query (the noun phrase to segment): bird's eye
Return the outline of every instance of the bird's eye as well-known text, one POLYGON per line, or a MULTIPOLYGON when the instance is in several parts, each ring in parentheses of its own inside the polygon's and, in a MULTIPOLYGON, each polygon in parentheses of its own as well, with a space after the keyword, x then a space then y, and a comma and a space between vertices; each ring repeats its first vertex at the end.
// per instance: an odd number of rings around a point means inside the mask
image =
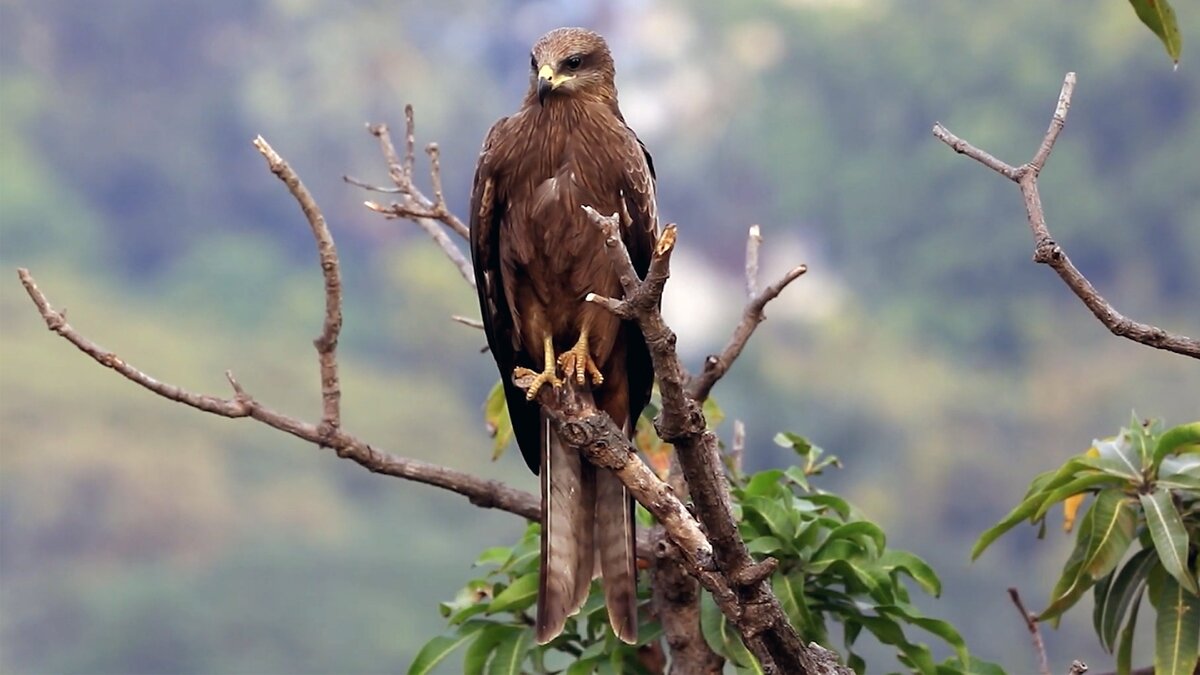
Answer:
POLYGON ((537 61, 536 56, 531 53, 530 57, 530 61, 531 69, 535 71, 538 70, 538 65, 537 61))
POLYGON ((563 63, 568 69, 573 71, 578 69, 582 63, 582 56, 577 55, 567 58, 563 63))

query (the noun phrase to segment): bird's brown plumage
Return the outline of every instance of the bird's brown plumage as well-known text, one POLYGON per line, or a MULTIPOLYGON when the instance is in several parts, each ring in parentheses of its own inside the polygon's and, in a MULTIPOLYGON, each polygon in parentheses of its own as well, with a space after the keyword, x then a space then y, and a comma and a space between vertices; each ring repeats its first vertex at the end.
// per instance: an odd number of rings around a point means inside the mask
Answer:
POLYGON ((543 515, 541 577, 536 634, 541 643, 554 638, 585 600, 595 569, 604 579, 606 602, 613 630, 623 641, 636 642, 637 623, 632 501, 613 473, 595 467, 562 445, 536 403, 512 383, 514 368, 549 372, 548 383, 557 378, 553 358, 583 347, 599 375, 584 367, 584 361, 562 374, 629 433, 649 398, 653 375, 645 340, 636 326, 583 299, 590 292, 618 298, 623 290, 604 250, 604 236, 581 209, 586 204, 605 214, 622 213, 622 236, 638 274, 645 275, 656 236, 657 221, 652 163, 643 145, 626 125, 617 104, 612 57, 603 38, 585 29, 565 28, 546 33, 532 48, 530 88, 519 111, 495 123, 486 136, 476 171, 471 204, 471 245, 479 298, 489 346, 499 368, 517 441, 531 470, 541 473, 543 515), (553 347, 548 361, 544 345, 553 347))

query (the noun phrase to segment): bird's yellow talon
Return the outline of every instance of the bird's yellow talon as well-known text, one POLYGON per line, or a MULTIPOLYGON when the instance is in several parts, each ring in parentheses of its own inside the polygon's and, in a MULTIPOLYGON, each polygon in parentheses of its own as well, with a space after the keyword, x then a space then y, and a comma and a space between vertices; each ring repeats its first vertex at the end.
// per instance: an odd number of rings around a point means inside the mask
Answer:
POLYGON ((544 357, 544 369, 540 373, 524 367, 518 367, 514 369, 513 376, 515 380, 519 380, 532 377, 532 381, 526 392, 526 400, 533 400, 544 385, 548 383, 556 390, 562 383, 556 373, 556 361, 554 355, 552 338, 548 335, 543 339, 544 357))
POLYGON ((539 373, 530 369, 522 367, 518 367, 514 369, 514 379, 519 380, 532 377, 532 381, 527 390, 526 395, 526 400, 533 400, 544 385, 548 383, 555 388, 561 386, 562 382, 553 368, 539 373))
POLYGON ((588 335, 584 330, 574 347, 560 355, 558 359, 558 364, 562 369, 566 378, 574 377, 578 385, 583 385, 590 377, 593 387, 602 384, 604 380, 603 376, 589 352, 588 335))

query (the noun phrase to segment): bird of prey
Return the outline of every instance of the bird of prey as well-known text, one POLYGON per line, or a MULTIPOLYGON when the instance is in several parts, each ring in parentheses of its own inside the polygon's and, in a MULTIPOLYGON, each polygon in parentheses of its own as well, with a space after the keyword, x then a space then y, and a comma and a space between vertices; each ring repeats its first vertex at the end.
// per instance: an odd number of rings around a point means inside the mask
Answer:
POLYGON ((622 287, 605 251, 605 236, 582 209, 585 204, 604 214, 620 213, 620 232, 639 276, 645 276, 657 235, 655 180, 651 158, 618 109, 613 58, 602 36, 581 28, 559 28, 541 37, 532 47, 529 88, 518 112, 495 123, 486 136, 475 173, 470 216, 470 239, 479 299, 488 343, 503 382, 514 433, 528 466, 540 475, 542 508, 541 561, 536 630, 538 643, 551 641, 586 600, 591 579, 601 575, 611 627, 622 641, 637 642, 637 628, 633 501, 614 474, 591 464, 563 445, 535 398, 543 387, 571 386, 631 435, 651 392, 653 373, 645 340, 637 326, 584 299, 588 293, 621 298, 622 287), (513 383, 515 375, 533 379, 526 392, 513 383))

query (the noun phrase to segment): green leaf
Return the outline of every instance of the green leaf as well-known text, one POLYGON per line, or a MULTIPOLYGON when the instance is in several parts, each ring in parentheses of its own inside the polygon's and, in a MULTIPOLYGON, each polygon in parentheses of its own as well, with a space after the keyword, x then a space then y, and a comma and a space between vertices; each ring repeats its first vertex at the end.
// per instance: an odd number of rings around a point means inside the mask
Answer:
POLYGON ((806 501, 817 506, 831 508, 843 519, 847 519, 851 516, 852 510, 849 504, 843 498, 830 494, 812 494, 800 498, 796 501, 804 502, 806 501))
POLYGON ((510 417, 508 413, 506 398, 502 381, 498 380, 489 393, 485 402, 484 409, 485 425, 488 432, 493 438, 493 448, 492 461, 497 460, 503 453, 512 438, 513 431, 510 417))
POLYGON ((938 675, 1006 675, 1004 670, 997 664, 971 656, 965 665, 957 656, 951 658, 939 665, 937 671, 938 675))
POLYGON ((806 457, 814 447, 812 443, 804 437, 791 432, 781 432, 776 434, 773 440, 779 447, 789 448, 802 457, 806 457))
POLYGON ((938 637, 954 648, 960 661, 965 662, 969 660, 969 655, 965 641, 957 630, 948 622, 924 616, 912 607, 900 605, 887 605, 876 608, 878 612, 882 614, 893 615, 938 637))
POLYGON ((769 469, 755 474, 751 476, 744 489, 745 496, 777 497, 787 490, 779 482, 784 472, 778 469, 769 469))
POLYGON ((905 637, 901 626, 892 619, 882 617, 860 616, 855 619, 861 622, 880 642, 897 647, 915 669, 922 673, 936 673, 937 668, 933 660, 931 651, 924 645, 910 643, 905 637))
POLYGON ((761 520, 771 534, 775 535, 784 541, 790 541, 797 535, 798 517, 796 513, 788 509, 777 501, 763 497, 748 497, 741 503, 747 517, 754 516, 761 520))
POLYGON ((1142 476, 1143 458, 1137 447, 1124 433, 1115 438, 1093 441, 1093 446, 1098 452, 1098 457, 1086 457, 1081 460, 1084 465, 1096 468, 1116 476, 1140 482, 1142 476))
POLYGON ((1190 450, 1190 445, 1185 454, 1175 455, 1169 455, 1164 458, 1160 464, 1158 472, 1160 476, 1165 476, 1173 474, 1186 474, 1190 476, 1200 476, 1200 452, 1190 450))
POLYGON ((725 414, 713 397, 709 396, 702 404, 702 411, 705 417, 707 424, 707 428, 710 430, 716 429, 725 418, 725 414))
POLYGON ((1154 666, 1156 675, 1190 675, 1197 665, 1197 658, 1200 651, 1200 597, 1183 586, 1161 566, 1155 566, 1150 572, 1148 582, 1148 597, 1156 612, 1154 666))
POLYGON ((791 623, 803 637, 816 641, 820 644, 825 644, 825 635, 814 635, 814 625, 804 592, 804 580, 802 572, 793 572, 789 574, 777 573, 772 580, 772 589, 779 600, 782 608, 791 623))
POLYGON ((1034 521, 1041 520, 1049 509, 1055 504, 1075 495, 1086 491, 1094 487, 1109 484, 1116 484, 1128 479, 1140 480, 1139 476, 1127 477, 1119 477, 1105 473, 1086 473, 1045 495, 1044 500, 1033 516, 1034 521))
POLYGON ((532 605, 537 596, 539 580, 536 571, 518 578, 494 598, 487 609, 491 613, 497 613, 507 611, 519 611, 532 605))
POLYGON ((1115 649, 1118 634, 1129 608, 1142 594, 1147 576, 1156 561, 1153 549, 1146 548, 1139 551, 1127 561, 1125 565, 1115 576, 1102 602, 1096 602, 1095 612, 1100 618, 1096 631, 1103 647, 1110 653, 1115 649))
POLYGON ((751 554, 769 555, 778 551, 784 550, 784 545, 780 540, 775 537, 769 536, 761 536, 752 540, 747 544, 747 548, 751 554))
POLYGON ((868 540, 874 543, 876 551, 883 551, 886 546, 886 536, 882 529, 868 521, 854 521, 840 526, 831 531, 827 538, 827 542, 840 539, 846 539, 864 541, 868 540))
POLYGON ((484 550, 474 562, 474 566, 478 566, 490 564, 501 565, 509 558, 512 553, 512 549, 508 547, 493 547, 484 550))
POLYGON ((1077 472, 1087 467, 1083 458, 1076 457, 1071 459, 1047 478, 1045 473, 1037 477, 1023 501, 997 524, 983 533, 972 548, 971 560, 975 560, 990 544, 1017 524, 1032 517, 1038 510, 1045 498, 1055 490, 1071 481, 1077 472))
POLYGON ((1172 473, 1161 477, 1154 482, 1159 488, 1173 489, 1200 492, 1200 475, 1193 473, 1172 473))
POLYGON ((1174 427, 1166 431, 1160 436, 1153 453, 1153 467, 1157 468, 1165 457, 1178 453, 1188 446, 1200 445, 1200 421, 1174 427))
POLYGON ((586 659, 580 659, 571 664, 564 672, 564 675, 590 675, 595 672, 598 665, 603 660, 603 656, 596 656, 586 659))
POLYGON ((795 466, 791 466, 784 471, 785 477, 791 482, 799 486, 807 492, 809 489, 808 477, 802 468, 795 466))
POLYGON ((476 638, 467 649, 464 655, 464 664, 463 669, 464 675, 483 675, 489 660, 500 644, 515 639, 518 633, 525 632, 523 628, 510 625, 489 622, 483 629, 479 631, 476 638))
POLYGON ((477 629, 465 633, 461 632, 451 636, 438 636, 432 639, 421 648, 407 671, 408 675, 425 675, 435 672, 434 669, 451 653, 467 642, 474 639, 477 629))
POLYGON ((830 557, 818 561, 815 558, 810 570, 812 574, 823 566, 817 563, 824 563, 823 567, 846 582, 848 592, 855 588, 865 590, 877 603, 890 604, 895 600, 890 575, 860 556, 840 556, 831 549, 827 553, 830 557))
POLYGON ((518 675, 522 674, 521 665, 527 655, 532 637, 532 629, 526 629, 501 642, 495 651, 488 668, 488 675, 518 675))
POLYGON ((1176 65, 1179 61, 1182 47, 1182 35, 1177 23, 1174 11, 1167 0, 1130 0, 1133 7, 1138 17, 1162 42, 1169 56, 1176 65))
POLYGON ((1053 592, 1051 604, 1038 616, 1041 621, 1055 618, 1075 604, 1094 582, 1110 573, 1121 560, 1133 539, 1136 525, 1136 515, 1129 501, 1121 491, 1114 489, 1101 491, 1082 521, 1075 547, 1053 592))
POLYGON ((758 666, 757 662, 743 644, 739 635, 729 624, 710 593, 704 592, 701 597, 701 629, 706 641, 713 650, 729 659, 737 667, 749 668, 758 666))
POLYGON ((925 590, 925 592, 935 597, 939 597, 941 592, 941 582, 933 568, 916 555, 905 551, 892 549, 885 552, 879 559, 877 563, 881 568, 889 572, 905 572, 925 590))
POLYGON ((1138 614, 1142 597, 1139 593, 1130 612, 1130 617, 1120 635, 1116 661, 1117 671, 1120 675, 1128 675, 1131 671, 1133 637, 1135 632, 1138 614))
POLYGON ((1200 592, 1188 566, 1187 556, 1188 536, 1178 512, 1175 507, 1169 491, 1157 490, 1139 496, 1142 504, 1150 534, 1156 550, 1164 568, 1188 590, 1195 594, 1200 592))

